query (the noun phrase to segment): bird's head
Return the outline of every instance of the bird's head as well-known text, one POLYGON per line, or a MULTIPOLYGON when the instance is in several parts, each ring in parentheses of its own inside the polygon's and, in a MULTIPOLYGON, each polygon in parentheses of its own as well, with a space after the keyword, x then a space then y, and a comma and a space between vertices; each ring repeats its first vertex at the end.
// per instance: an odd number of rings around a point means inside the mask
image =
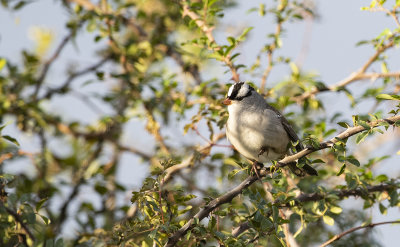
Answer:
POLYGON ((232 104, 233 101, 240 101, 247 97, 251 95, 253 91, 255 91, 253 87, 244 82, 237 82, 234 84, 229 88, 227 96, 223 102, 223 104, 228 105, 232 104))

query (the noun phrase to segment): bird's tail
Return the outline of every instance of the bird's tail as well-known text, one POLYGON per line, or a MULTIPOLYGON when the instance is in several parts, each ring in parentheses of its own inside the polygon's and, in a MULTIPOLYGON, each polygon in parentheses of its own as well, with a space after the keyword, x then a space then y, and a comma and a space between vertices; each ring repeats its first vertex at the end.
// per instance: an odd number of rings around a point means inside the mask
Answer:
POLYGON ((294 163, 289 163, 288 166, 292 172, 296 175, 300 177, 304 177, 306 174, 314 176, 318 176, 318 172, 313 168, 309 165, 305 164, 302 168, 297 167, 296 163, 292 162, 294 163))

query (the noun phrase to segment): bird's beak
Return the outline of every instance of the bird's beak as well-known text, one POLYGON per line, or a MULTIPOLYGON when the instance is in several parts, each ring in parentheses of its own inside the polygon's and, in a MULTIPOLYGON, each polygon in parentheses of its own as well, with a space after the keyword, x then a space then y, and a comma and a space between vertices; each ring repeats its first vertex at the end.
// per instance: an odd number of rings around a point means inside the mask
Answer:
POLYGON ((232 101, 228 98, 226 98, 221 102, 225 105, 231 105, 232 103, 232 101))

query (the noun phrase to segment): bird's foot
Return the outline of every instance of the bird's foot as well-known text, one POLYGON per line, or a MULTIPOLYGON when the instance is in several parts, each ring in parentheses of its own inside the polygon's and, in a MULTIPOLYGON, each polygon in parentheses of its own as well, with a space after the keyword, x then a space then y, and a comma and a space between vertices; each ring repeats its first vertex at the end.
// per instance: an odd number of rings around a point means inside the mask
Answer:
POLYGON ((258 154, 258 157, 262 155, 266 152, 267 152, 267 157, 269 153, 269 148, 265 146, 263 146, 260 150, 258 154))
POLYGON ((259 180, 260 179, 261 179, 260 175, 260 171, 263 167, 263 164, 259 162, 255 161, 253 161, 252 168, 252 169, 257 176, 259 180))

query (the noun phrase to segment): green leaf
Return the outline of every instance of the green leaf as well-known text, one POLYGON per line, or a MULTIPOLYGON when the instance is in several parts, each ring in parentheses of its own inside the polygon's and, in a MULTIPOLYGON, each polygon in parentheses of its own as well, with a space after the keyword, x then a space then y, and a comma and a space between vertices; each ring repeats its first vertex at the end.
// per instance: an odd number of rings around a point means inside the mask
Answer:
POLYGON ((134 203, 139 199, 139 196, 142 195, 138 192, 133 191, 132 193, 133 195, 131 198, 131 202, 134 203))
POLYGON ((326 162, 321 159, 316 159, 311 162, 313 164, 320 163, 324 163, 326 162))
POLYGON ((243 41, 246 37, 249 31, 250 31, 254 28, 253 27, 249 27, 245 29, 242 33, 237 39, 239 41, 243 41))
POLYGON ((64 247, 65 246, 62 238, 59 238, 56 242, 54 246, 55 247, 64 247))
POLYGON ((3 135, 5 136, 0 136, 3 138, 13 143, 18 146, 20 146, 20 145, 16 139, 8 135, 3 135))
POLYGON ((265 4, 262 4, 262 2, 259 6, 259 11, 258 12, 260 16, 264 16, 266 11, 265 10, 265 4))
POLYGON ((337 176, 341 176, 339 175, 343 174, 344 170, 345 172, 346 164, 343 164, 339 171, 336 175, 337 176))
POLYGON ((273 227, 273 223, 271 222, 269 218, 264 218, 261 222, 261 228, 263 231, 267 231, 271 229, 273 227))
POLYGON ((43 198, 45 199, 41 199, 36 205, 36 212, 38 212, 46 201, 49 199, 47 198, 43 198))
POLYGON ((386 62, 382 62, 381 65, 381 69, 382 73, 388 73, 389 71, 387 67, 387 66, 386 62))
POLYGON ((21 9, 22 7, 29 3, 30 2, 23 1, 21 1, 17 3, 13 8, 15 10, 21 9))
POLYGON ((375 97, 378 99, 391 100, 395 100, 400 101, 400 96, 398 95, 381 94, 380 94, 375 97))
POLYGON ((358 182, 357 177, 354 175, 350 173, 347 173, 345 177, 346 182, 349 189, 353 189, 357 188, 358 182))
POLYGON ((101 195, 103 195, 107 193, 108 189, 106 187, 99 184, 96 184, 94 187, 95 191, 96 191, 101 195))
POLYGON ((364 132, 363 132, 357 135, 356 142, 358 144, 362 142, 363 140, 364 142, 364 140, 369 133, 366 131, 364 132))
POLYGON ((232 171, 228 173, 228 178, 229 180, 233 179, 235 175, 243 170, 244 169, 236 169, 232 170, 232 171))
POLYGON ((381 182, 388 181, 388 179, 387 175, 383 174, 380 175, 375 178, 376 181, 381 182))
POLYGON ((279 217, 279 210, 276 206, 272 206, 272 208, 273 214, 272 214, 274 222, 277 222, 279 217))
POLYGON ((334 219, 331 217, 327 215, 324 215, 323 218, 324 223, 331 226, 334 225, 334 219))
POLYGON ((367 122, 360 120, 359 122, 358 120, 358 125, 360 125, 366 129, 366 130, 370 130, 371 128, 371 127, 367 122))
POLYGON ((7 60, 6 62, 6 59, 2 58, 0 60, 0 72, 6 64, 7 60))
POLYGON ((358 167, 360 167, 360 162, 356 159, 352 157, 347 157, 347 159, 346 160, 350 163, 358 167))
POLYGON ((8 174, 0 174, 0 183, 3 184, 7 184, 14 180, 15 176, 16 175, 8 174))
POLYGON ((332 206, 330 209, 331 212, 335 214, 339 214, 343 211, 342 208, 336 206, 332 206))
POLYGON ((51 220, 46 217, 47 216, 40 215, 39 215, 42 219, 46 225, 49 225, 50 221, 51 220))
POLYGON ((379 209, 382 215, 386 215, 387 213, 387 208, 381 203, 379 203, 379 209))
POLYGON ((389 197, 390 206, 393 207, 396 205, 397 205, 398 201, 398 194, 396 190, 394 190, 389 193, 390 199, 389 197))
POLYGON ((215 216, 211 216, 211 220, 210 218, 208 225, 208 229, 211 230, 215 227, 216 223, 216 219, 215 216))

